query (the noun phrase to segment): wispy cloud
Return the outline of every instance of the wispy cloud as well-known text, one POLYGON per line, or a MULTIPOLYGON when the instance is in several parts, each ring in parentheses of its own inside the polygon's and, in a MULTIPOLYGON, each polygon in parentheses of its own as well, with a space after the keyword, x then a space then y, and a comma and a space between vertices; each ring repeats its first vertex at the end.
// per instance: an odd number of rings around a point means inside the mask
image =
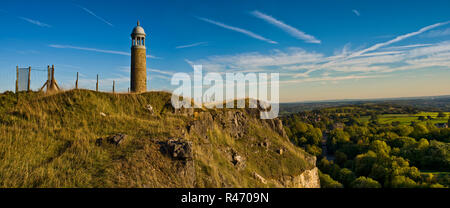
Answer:
POLYGON ((114 27, 114 25, 108 21, 94 13, 94 12, 84 7, 80 6, 77 6, 89 14, 93 16, 104 23, 112 27, 114 27))
POLYGON ((298 39, 303 40, 306 42, 311 43, 315 43, 319 44, 322 42, 313 36, 305 33, 306 32, 301 31, 298 29, 286 24, 283 22, 274 18, 274 17, 268 15, 258 11, 254 11, 250 13, 258 18, 259 18, 279 28, 288 33, 292 36, 298 39))
POLYGON ((402 35, 395 38, 386 42, 376 44, 370 47, 363 50, 358 51, 349 55, 347 58, 351 58, 360 56, 365 53, 376 50, 380 48, 403 40, 420 34, 424 32, 428 31, 437 27, 445 25, 449 23, 450 23, 450 21, 446 21, 448 22, 444 22, 438 23, 424 27, 417 31, 402 35))
POLYGON ((197 17, 198 19, 215 25, 223 28, 227 29, 244 34, 253 38, 267 42, 273 44, 278 44, 277 42, 266 38, 260 35, 254 33, 248 30, 232 26, 219 22, 210 19, 199 17, 197 17))
POLYGON ((190 65, 197 64, 202 64, 205 70, 211 71, 248 70, 258 70, 262 71, 266 67, 273 67, 287 65, 300 64, 304 64, 322 61, 323 55, 318 53, 310 52, 305 51, 304 49, 291 47, 285 51, 274 50, 269 54, 262 54, 258 52, 247 53, 243 53, 231 55, 211 56, 205 59, 200 60, 196 61, 192 61, 186 60, 190 65))
MULTIPOLYGON (((120 51, 108 50, 92 48, 83 47, 67 45, 63 45, 51 44, 49 47, 61 49, 73 49, 78 50, 95 52, 108 54, 123 55, 127 56, 131 56, 131 53, 127 52, 120 51)), ((156 58, 156 57, 149 55, 147 55, 147 58, 156 58)))
POLYGON ((146 70, 150 71, 148 72, 153 72, 165 75, 169 75, 171 76, 175 74, 176 72, 164 70, 150 68, 146 70))
POLYGON ((352 11, 355 15, 360 16, 360 12, 358 10, 354 9, 352 11))
POLYGON ((412 44, 410 45, 399 46, 385 48, 388 50, 406 49, 411 48, 415 48, 429 46, 434 45, 432 44, 412 44))
POLYGON ((450 41, 446 41, 434 44, 418 44, 401 46, 386 48, 392 50, 374 51, 370 53, 365 53, 357 57, 346 59, 342 59, 349 50, 348 45, 344 46, 344 55, 325 56, 324 54, 307 51, 300 48, 292 48, 286 51, 276 50, 269 54, 263 54, 259 52, 247 53, 230 55, 212 56, 200 60, 190 61, 188 63, 202 64, 204 69, 208 71, 227 72, 280 72, 281 76, 285 78, 282 83, 292 83, 338 81, 353 79, 376 78, 384 77, 381 74, 407 70, 434 69, 432 67, 438 67, 446 69, 450 69, 450 41), (334 62, 337 56, 341 60, 334 62))
POLYGON ((162 75, 150 75, 149 78, 149 80, 155 80, 156 78, 161 80, 161 79, 170 81, 171 79, 170 77, 162 75))
POLYGON ((30 19, 25 17, 17 17, 29 23, 36 25, 40 27, 45 27, 50 28, 51 26, 51 25, 41 22, 37 20, 30 19))
POLYGON ((323 77, 309 78, 303 79, 291 80, 281 81, 282 84, 297 83, 313 82, 330 81, 334 81, 353 80, 363 79, 378 78, 383 76, 375 75, 350 75, 348 76, 329 77, 323 77))
POLYGON ((176 47, 177 49, 188 48, 192 47, 199 46, 207 44, 207 42, 197 42, 199 43, 195 43, 186 45, 181 45, 176 47))
POLYGON ((431 38, 445 36, 450 36, 450 28, 447 28, 443 30, 434 30, 429 32, 425 34, 422 35, 425 37, 429 37, 431 38))

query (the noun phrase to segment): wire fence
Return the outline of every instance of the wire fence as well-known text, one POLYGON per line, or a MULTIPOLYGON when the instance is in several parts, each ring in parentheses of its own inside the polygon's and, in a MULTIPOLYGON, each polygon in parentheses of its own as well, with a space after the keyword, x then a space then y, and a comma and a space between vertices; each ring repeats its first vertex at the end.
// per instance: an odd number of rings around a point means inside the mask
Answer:
MULTIPOLYGON (((116 93, 117 91, 116 80, 106 79, 102 80, 98 74, 95 79, 87 79, 79 80, 79 73, 73 73, 73 76, 67 75, 69 73, 64 73, 64 83, 62 83, 62 89, 58 83, 55 78, 55 70, 54 66, 49 66, 46 68, 41 67, 37 67, 19 68, 17 65, 16 69, 17 73, 16 78, 16 92, 25 91, 44 91, 59 90, 82 89, 87 89, 106 92, 111 92, 116 93), (90 85, 90 87, 86 87, 86 85, 90 85), (68 79, 72 80, 74 81, 68 81, 68 79)), ((122 92, 129 92, 129 88, 125 88, 121 87, 122 92)))

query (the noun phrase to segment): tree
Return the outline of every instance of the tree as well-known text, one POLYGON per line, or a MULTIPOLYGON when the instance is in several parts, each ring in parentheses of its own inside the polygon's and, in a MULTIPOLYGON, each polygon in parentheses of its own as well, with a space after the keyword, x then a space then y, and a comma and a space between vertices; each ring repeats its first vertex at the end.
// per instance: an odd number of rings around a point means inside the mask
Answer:
POLYGON ((378 124, 379 122, 379 116, 377 114, 373 113, 372 115, 371 113, 371 116, 369 120, 370 122, 374 124, 378 124))
POLYGON ((427 125, 421 124, 416 124, 412 127, 414 127, 414 131, 411 134, 411 136, 417 139, 420 138, 424 137, 425 135, 429 133, 429 131, 427 127, 425 126, 427 125))
POLYGON ((306 148, 305 150, 309 153, 315 156, 319 156, 322 155, 322 149, 320 147, 313 145, 308 144, 307 146, 306 144, 306 148))
POLYGON ((343 188, 343 185, 337 181, 333 180, 330 176, 330 175, 322 173, 323 172, 319 171, 319 176, 321 188, 343 188))
POLYGON ((349 169, 345 168, 342 168, 339 172, 337 180, 346 186, 346 187, 350 185, 356 178, 355 174, 349 169))
POLYGON ((379 140, 375 140, 370 146, 370 150, 374 151, 375 153, 385 155, 389 155, 391 148, 383 141, 379 140))
POLYGON ((368 177, 361 176, 352 182, 351 187, 354 188, 381 188, 381 184, 375 180, 372 179, 368 177))
POLYGON ((375 152, 369 150, 367 153, 363 154, 357 155, 355 161, 355 171, 357 175, 364 176, 368 176, 370 173, 372 169, 373 164, 376 162, 377 158, 377 156, 375 152))
POLYGON ((390 187, 393 188, 416 188, 418 185, 411 179, 407 177, 403 176, 395 176, 392 180, 390 184, 390 187))
POLYGON ((411 126, 401 125, 397 126, 392 130, 400 136, 407 136, 413 132, 414 130, 415 129, 411 126))
POLYGON ((347 155, 344 153, 340 151, 336 151, 335 156, 335 162, 341 166, 344 165, 347 160, 347 155))

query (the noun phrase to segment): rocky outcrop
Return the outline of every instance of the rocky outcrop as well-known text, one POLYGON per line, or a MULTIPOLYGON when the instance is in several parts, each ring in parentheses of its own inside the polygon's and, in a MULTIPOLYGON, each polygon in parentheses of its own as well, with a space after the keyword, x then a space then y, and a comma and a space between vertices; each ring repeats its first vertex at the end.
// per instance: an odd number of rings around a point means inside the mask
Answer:
POLYGON ((101 146, 105 141, 110 144, 117 145, 119 145, 123 143, 127 137, 127 135, 123 134, 115 134, 105 138, 100 138, 96 140, 96 144, 97 146, 101 146))
POLYGON ((192 142, 179 138, 177 139, 170 139, 166 142, 162 142, 160 143, 161 147, 161 151, 162 153, 170 155, 172 158, 180 160, 186 160, 191 159, 193 155, 192 148, 192 142))
POLYGON ((257 173, 255 172, 254 171, 253 176, 256 178, 254 179, 258 179, 261 183, 266 184, 267 184, 267 180, 257 173))
POLYGON ((286 138, 288 138, 283 126, 282 121, 280 119, 276 118, 275 119, 267 120, 266 121, 273 130, 274 130, 283 137, 286 138))
POLYGON ((292 188, 320 188, 320 182, 319 178, 318 169, 317 167, 312 168, 314 169, 304 171, 303 173, 297 176, 285 176, 278 181, 278 182, 281 187, 292 188))
POLYGON ((235 152, 232 157, 233 159, 232 158, 232 163, 234 164, 236 168, 241 170, 245 168, 246 167, 245 158, 243 156, 239 155, 235 152))
POLYGON ((190 135, 194 135, 198 137, 206 137, 207 134, 208 136, 208 131, 212 130, 214 126, 214 122, 213 118, 211 114, 206 112, 201 112, 196 114, 196 118, 192 121, 186 126, 187 130, 190 135))

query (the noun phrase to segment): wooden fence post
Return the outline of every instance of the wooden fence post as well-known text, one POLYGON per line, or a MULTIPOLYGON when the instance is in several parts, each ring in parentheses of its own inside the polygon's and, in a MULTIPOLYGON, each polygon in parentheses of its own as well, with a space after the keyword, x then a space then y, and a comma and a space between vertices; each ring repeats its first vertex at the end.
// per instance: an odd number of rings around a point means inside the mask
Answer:
POLYGON ((98 91, 98 85, 99 75, 97 73, 97 77, 96 88, 97 93, 98 91))
MULTIPOLYGON (((52 65, 52 72, 51 76, 52 82, 53 82, 55 78, 54 77, 54 71, 55 73, 54 65, 52 65)), ((55 80, 55 82, 56 82, 56 81, 55 80)))
POLYGON ((78 84, 79 76, 79 72, 77 72, 76 84, 75 89, 78 89, 78 84))
POLYGON ((16 90, 15 88, 16 94, 18 91, 18 82, 19 72, 19 68, 20 67, 16 66, 16 87, 15 85, 16 90))
POLYGON ((28 72, 28 84, 27 91, 30 91, 31 87, 30 89, 31 77, 31 67, 29 67, 28 70, 29 74, 28 72))
POLYGON ((49 92, 51 84, 51 70, 49 64, 47 67, 48 75, 48 76, 47 80, 48 78, 47 83, 47 92, 49 92))

